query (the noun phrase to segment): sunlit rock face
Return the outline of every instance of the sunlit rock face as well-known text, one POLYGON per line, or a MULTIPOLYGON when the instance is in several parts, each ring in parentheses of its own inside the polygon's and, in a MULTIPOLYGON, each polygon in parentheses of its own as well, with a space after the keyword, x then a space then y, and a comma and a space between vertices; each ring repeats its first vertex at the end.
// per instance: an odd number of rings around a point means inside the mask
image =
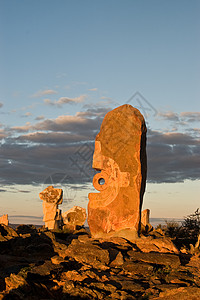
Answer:
POLYGON ((43 200, 43 211, 44 215, 43 220, 45 222, 45 226, 49 229, 59 229, 61 225, 62 218, 60 209, 58 209, 58 205, 62 203, 63 199, 63 193, 62 189, 57 189, 52 186, 50 186, 45 189, 39 195, 40 199, 43 200))
POLYGON ((0 217, 0 224, 9 225, 8 214, 4 214, 4 215, 0 217))
POLYGON ((130 105, 125 104, 107 113, 102 123, 100 131, 95 140, 95 149, 93 157, 93 168, 99 171, 93 178, 93 184, 98 193, 89 193, 88 216, 88 222, 92 236, 97 238, 104 237, 119 236, 124 237, 130 240, 136 238, 140 228, 141 208, 145 189, 147 165, 146 158, 146 127, 144 119, 141 113, 130 105))
POLYGON ((78 206, 74 206, 69 210, 63 213, 62 216, 64 227, 65 228, 67 228, 71 226, 71 228, 75 230, 77 226, 83 226, 86 220, 87 215, 86 214, 86 209, 78 206))
POLYGON ((141 222, 145 227, 148 223, 149 225, 149 222, 150 210, 148 209, 146 209, 142 211, 141 216, 141 222))

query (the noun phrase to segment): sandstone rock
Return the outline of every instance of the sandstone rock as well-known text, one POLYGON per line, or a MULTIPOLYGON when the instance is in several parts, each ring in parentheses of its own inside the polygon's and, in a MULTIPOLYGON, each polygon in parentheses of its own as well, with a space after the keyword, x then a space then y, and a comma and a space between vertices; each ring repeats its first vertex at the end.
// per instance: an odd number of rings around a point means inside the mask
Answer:
POLYGON ((32 274, 36 274, 42 276, 46 276, 50 275, 51 272, 56 270, 60 270, 63 269, 62 265, 55 264, 50 261, 46 260, 42 265, 36 266, 29 271, 32 274))
POLYGON ((146 253, 150 252, 154 252, 171 253, 179 254, 179 252, 178 250, 173 243, 170 238, 164 237, 154 238, 151 236, 146 237, 142 236, 142 237, 137 239, 135 242, 137 246, 142 252, 146 252, 146 253))
POLYGON ((63 193, 62 189, 56 189, 52 186, 48 186, 44 191, 39 194, 40 199, 43 200, 43 210, 44 216, 43 221, 45 222, 45 226, 49 229, 58 229, 60 228, 62 219, 61 215, 61 211, 62 210, 58 209, 58 205, 62 203, 63 199, 63 193))
POLYGON ((16 231, 18 234, 24 234, 33 233, 37 233, 37 230, 35 226, 33 225, 27 225, 21 224, 17 226, 16 231))
POLYGON ((121 252, 119 252, 116 257, 111 263, 110 266, 114 267, 112 266, 118 266, 123 265, 124 261, 123 256, 121 252))
POLYGON ((89 264, 93 266, 105 269, 104 266, 109 264, 110 259, 109 258, 109 252, 106 250, 102 249, 98 246, 94 245, 90 243, 82 243, 77 240, 73 240, 64 254, 68 257, 72 257, 79 262, 89 264))
POLYGON ((160 253, 160 254, 152 252, 153 253, 145 253, 129 251, 128 252, 127 254, 130 256, 131 261, 139 261, 155 264, 166 266, 171 266, 175 268, 177 268, 179 265, 180 267, 180 261, 178 256, 173 254, 168 254, 160 253))
POLYGON ((3 224, 8 226, 9 224, 8 218, 8 214, 4 214, 4 215, 0 217, 0 224, 3 224))
POLYGON ((63 193, 62 189, 57 189, 52 186, 50 186, 45 189, 39 194, 41 200, 46 201, 44 202, 52 203, 61 204, 63 200, 63 193))
POLYGON ((11 276, 5 278, 6 288, 6 290, 10 290, 19 288, 21 286, 27 285, 27 282, 22 276, 14 274, 9 275, 11 276))
MULTIPOLYGON (((101 299, 105 300, 116 299, 189 299, 199 299, 200 282, 199 277, 200 260, 197 254, 191 257, 191 255, 182 255, 158 253, 153 252, 147 253, 142 252, 137 245, 120 237, 99 240, 90 238, 83 230, 79 231, 75 234, 66 234, 63 232, 51 231, 47 230, 43 231, 37 230, 36 232, 30 233, 21 233, 4 242, 0 243, 0 299, 24 299, 28 300, 49 299, 101 299), (54 251, 44 253, 48 247, 54 248, 54 251), (61 256, 56 255, 60 250, 61 256), (65 239, 68 235, 69 239, 65 239)), ((155 240, 160 238, 151 236, 145 239, 155 240)), ((24 230, 29 229, 25 227, 19 227, 24 230)), ((137 240, 143 240, 142 237, 137 240)))
POLYGON ((2 236, 7 239, 10 239, 14 237, 18 237, 18 235, 16 231, 12 228, 11 227, 4 224, 0 224, 0 236, 2 236))
POLYGON ((62 217, 64 225, 68 225, 73 227, 74 231, 75 230, 77 226, 83 226, 86 220, 86 209, 83 208, 78 206, 74 206, 74 207, 67 211, 62 214, 62 217))
POLYGON ((100 131, 95 140, 95 149, 93 157, 93 168, 102 171, 95 175, 93 181, 93 185, 100 193, 89 193, 88 216, 88 222, 92 236, 96 238, 104 237, 109 234, 109 236, 120 236, 132 240, 136 238, 140 228, 140 221, 141 209, 146 180, 146 127, 144 119, 140 112, 135 108, 126 104, 113 110, 106 115, 101 126, 100 131))
POLYGON ((148 223, 149 225, 149 222, 150 210, 148 209, 146 209, 142 211, 141 214, 141 222, 145 227, 148 223))
POLYGON ((185 300, 199 300, 200 298, 200 289, 197 287, 178 287, 180 288, 169 289, 171 290, 167 289, 166 291, 160 293, 158 298, 153 298, 156 300, 156 299, 171 300, 180 300, 178 299, 185 300))
POLYGON ((57 264, 57 265, 65 261, 64 260, 64 259, 57 255, 52 257, 51 256, 51 261, 53 264, 57 264))

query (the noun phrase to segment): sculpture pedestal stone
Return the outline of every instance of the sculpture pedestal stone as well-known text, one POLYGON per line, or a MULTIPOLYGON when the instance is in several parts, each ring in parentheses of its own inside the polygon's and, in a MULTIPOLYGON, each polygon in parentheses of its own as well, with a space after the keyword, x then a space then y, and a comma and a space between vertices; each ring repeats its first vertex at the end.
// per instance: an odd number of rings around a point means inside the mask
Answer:
POLYGON ((147 167, 146 158, 146 127, 144 119, 140 112, 135 108, 126 104, 115 109, 107 113, 102 123, 100 131, 95 140, 95 149, 93 157, 93 168, 99 171, 94 177, 93 182, 94 187, 99 193, 89 193, 88 216, 88 222, 92 237, 97 238, 103 238, 115 236, 119 236, 131 240, 137 238, 140 229, 141 209, 146 180, 146 171, 147 167))

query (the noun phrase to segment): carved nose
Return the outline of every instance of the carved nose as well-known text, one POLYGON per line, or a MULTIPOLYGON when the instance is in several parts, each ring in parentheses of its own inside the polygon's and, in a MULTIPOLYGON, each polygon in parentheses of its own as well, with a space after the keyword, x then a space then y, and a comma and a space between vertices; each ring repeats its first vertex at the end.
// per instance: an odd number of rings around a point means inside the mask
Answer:
POLYGON ((94 152, 93 158, 93 162, 92 166, 94 169, 101 170, 103 169, 103 163, 104 157, 101 153, 97 152, 96 153, 94 152))

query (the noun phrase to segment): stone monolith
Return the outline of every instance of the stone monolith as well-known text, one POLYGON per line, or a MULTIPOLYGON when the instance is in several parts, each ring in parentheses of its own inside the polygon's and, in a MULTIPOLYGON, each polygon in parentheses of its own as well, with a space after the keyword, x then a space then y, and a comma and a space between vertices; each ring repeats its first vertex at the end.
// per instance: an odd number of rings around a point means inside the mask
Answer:
POLYGON ((99 171, 93 178, 93 184, 98 193, 89 193, 88 216, 88 223, 92 237, 98 238, 118 236, 133 240, 137 237, 140 229, 141 209, 143 199, 143 195, 145 190, 147 165, 146 158, 146 127, 144 119, 138 109, 134 108, 130 105, 126 104, 115 109, 106 114, 101 126, 100 131, 95 140, 95 149, 93 157, 93 168, 99 171))
POLYGON ((62 210, 58 209, 58 205, 62 203, 63 199, 63 193, 62 189, 57 189, 52 186, 50 186, 45 189, 39 195, 40 199, 43 200, 43 210, 44 216, 43 221, 45 222, 45 226, 49 229, 59 229, 61 225, 62 220, 61 211, 62 210))

